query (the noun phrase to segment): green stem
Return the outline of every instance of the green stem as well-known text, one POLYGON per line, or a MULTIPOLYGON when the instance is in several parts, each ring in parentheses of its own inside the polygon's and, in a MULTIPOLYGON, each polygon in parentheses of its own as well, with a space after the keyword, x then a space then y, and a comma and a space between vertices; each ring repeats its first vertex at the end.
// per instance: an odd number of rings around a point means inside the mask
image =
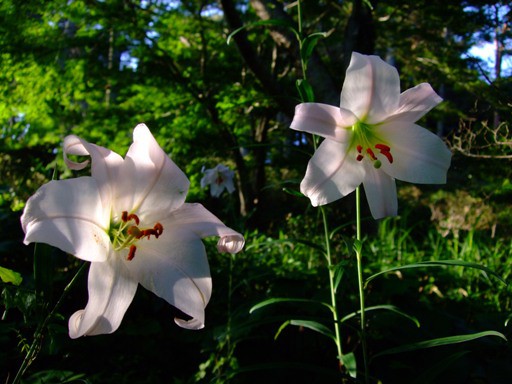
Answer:
POLYGON ((78 270, 72 279, 64 289, 62 294, 52 310, 46 317, 42 323, 40 323, 35 332, 33 341, 12 383, 13 384, 17 384, 21 379, 24 374, 29 367, 36 358, 40 348, 43 338, 43 333, 49 322, 54 315, 56 311, 60 308, 64 299, 67 295, 88 263, 83 263, 78 270))
POLYGON ((369 383, 369 375, 367 359, 366 330, 365 332, 365 309, 364 294, 363 283, 364 285, 362 266, 362 254, 361 231, 361 213, 360 209, 361 205, 360 200, 360 189, 359 185, 356 189, 356 236, 357 244, 355 248, 357 261, 358 282, 360 303, 360 314, 361 338, 363 357, 364 371, 365 383, 369 383))
POLYGON ((332 263, 328 225, 325 210, 323 207, 319 207, 322 215, 324 229, 325 241, 325 256, 326 256, 329 278, 331 302, 333 317, 335 336, 335 342, 337 349, 337 357, 339 361, 341 368, 342 364, 342 345, 341 338, 340 323, 338 315, 338 310, 336 296, 336 290, 334 281, 335 275, 335 269, 332 263))

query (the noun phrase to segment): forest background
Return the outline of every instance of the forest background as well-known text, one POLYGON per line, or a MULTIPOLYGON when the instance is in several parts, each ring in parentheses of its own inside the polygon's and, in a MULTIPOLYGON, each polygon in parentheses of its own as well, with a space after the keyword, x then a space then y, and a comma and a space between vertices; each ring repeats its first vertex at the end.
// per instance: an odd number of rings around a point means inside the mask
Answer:
MULTIPOLYGON (((335 353, 323 336, 303 327, 286 327, 274 341, 274 336, 282 322, 301 316, 321 316, 315 309, 287 304, 249 312, 251 307, 269 297, 326 297, 324 262, 314 247, 323 241, 318 211, 296 193, 313 148, 310 136, 288 129, 295 107, 300 101, 295 82, 302 77, 299 44, 288 27, 298 25, 297 4, 276 0, 105 1, 93 0, 3 0, 0 4, 0 212, 0 266, 19 272, 23 281, 2 283, 3 316, 0 325, 0 381, 13 380, 36 330, 79 267, 79 262, 57 250, 46 249, 47 275, 33 275, 33 247, 24 246, 19 218, 27 198, 52 177, 63 178, 74 176, 62 165, 62 138, 71 133, 124 155, 131 142, 132 128, 146 122, 162 147, 192 181, 188 201, 200 201, 228 225, 246 234, 246 250, 234 258, 209 252, 214 287, 204 330, 196 332, 179 329, 172 323, 172 308, 141 288, 116 334, 71 340, 67 336, 67 317, 86 302, 86 277, 82 278, 47 325, 38 356, 27 372, 25 382, 155 383, 232 382, 340 382, 335 353), (236 171, 236 192, 215 198, 200 186, 203 167, 212 168, 221 162, 236 171), (230 33, 243 26, 250 26, 230 38, 230 33)), ((504 1, 383 0, 379 1, 306 0, 302 2, 302 36, 325 31, 327 36, 319 40, 308 64, 308 77, 318 102, 337 105, 351 51, 380 56, 399 70, 403 90, 427 81, 445 101, 420 122, 447 140, 454 154, 446 186, 420 186, 399 183, 399 216, 375 223, 365 209, 365 275, 413 262, 450 259, 478 263, 492 270, 506 281, 512 273, 511 156, 512 136, 509 131, 512 118, 511 5, 504 1), (473 55, 474 49, 485 44, 492 54, 492 63, 473 55)), ((511 289, 480 269, 454 267, 396 271, 373 280, 366 289, 370 304, 395 304, 422 323, 419 328, 411 321, 385 313, 369 317, 369 351, 372 356, 385 349, 428 338, 492 329, 511 335, 508 320, 512 313, 511 289)), ((484 339, 464 344, 374 358, 370 364, 375 377, 385 382, 476 382, 480 378, 496 384, 512 378, 512 352, 507 343, 484 339)), ((339 290, 340 305, 348 315, 358 309, 353 256, 346 240, 354 233, 354 200, 352 196, 329 206, 328 214, 337 261, 345 267, 339 290)), ((358 351, 354 323, 344 325, 346 349, 358 351)))

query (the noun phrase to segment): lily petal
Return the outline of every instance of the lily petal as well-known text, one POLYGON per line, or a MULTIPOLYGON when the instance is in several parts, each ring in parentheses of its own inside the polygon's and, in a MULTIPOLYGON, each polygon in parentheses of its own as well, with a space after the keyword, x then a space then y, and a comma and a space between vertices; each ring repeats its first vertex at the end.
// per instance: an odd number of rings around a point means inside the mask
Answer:
POLYGON ((211 296, 212 285, 208 263, 204 246, 199 236, 195 233, 185 229, 181 226, 173 226, 166 222, 162 222, 164 230, 158 240, 139 241, 135 257, 130 261, 124 263, 140 284, 183 312, 193 318, 189 321, 177 320, 177 324, 183 327, 191 329, 199 329, 204 327, 204 310, 211 296))
POLYGON ((52 181, 44 185, 28 200, 21 219, 22 226, 25 233, 25 244, 33 242, 42 242, 56 247, 81 259, 89 261, 104 261, 111 248, 110 238, 107 233, 109 226, 108 207, 104 207, 99 197, 99 191, 96 180, 90 177, 81 177, 76 179, 52 181))
POLYGON ((120 155, 108 149, 88 142, 74 135, 70 135, 64 138, 64 160, 66 165, 73 170, 80 170, 84 168, 91 162, 91 176, 97 180, 100 191, 103 204, 108 206, 112 200, 112 185, 116 183, 119 178, 119 173, 124 160, 120 155), (68 158, 68 154, 83 156, 90 156, 91 159, 79 163, 72 161, 68 158))
POLYGON ((193 204, 186 203, 178 209, 172 212, 167 221, 171 227, 179 225, 183 230, 189 231, 194 233, 201 238, 212 236, 220 236, 217 246, 219 252, 238 253, 243 247, 245 243, 244 236, 228 227, 202 205, 197 203, 193 204))
POLYGON ((363 182, 365 192, 372 216, 376 219, 380 219, 389 216, 396 216, 398 207, 396 184, 394 179, 383 172, 370 165, 365 165, 367 170, 365 178, 363 182))
POLYGON ((308 164, 305 176, 301 183, 300 188, 301 192, 310 199, 313 206, 323 205, 341 198, 354 191, 357 186, 360 185, 364 177, 365 170, 361 163, 356 161, 355 156, 347 155, 349 148, 349 144, 336 142, 329 139, 325 139, 318 148, 308 164))
POLYGON ((399 76, 396 68, 388 64, 377 56, 368 56, 353 52, 342 89, 340 105, 341 109, 345 109, 351 111, 357 116, 359 120, 369 124, 379 123, 399 108, 400 87, 399 76))
POLYGON ((299 131, 307 132, 318 135, 325 138, 340 142, 345 142, 349 140, 351 136, 351 131, 347 128, 356 123, 357 119, 350 111, 344 110, 340 110, 340 108, 325 104, 317 103, 301 103, 296 106, 293 120, 289 128, 299 131))
POLYGON ((139 124, 133 131, 133 142, 125 158, 124 168, 117 187, 115 212, 137 210, 142 220, 143 216, 150 222, 158 219, 165 212, 171 212, 184 203, 189 186, 189 181, 185 175, 165 153, 158 144, 145 124, 139 124))
POLYGON ((397 121, 401 121, 413 123, 418 120, 433 108, 442 102, 442 98, 436 93, 428 83, 422 83, 403 92, 400 96, 400 105, 393 115, 386 119, 386 122, 397 121))
POLYGON ((446 183, 447 171, 451 162, 451 152, 439 137, 431 132, 415 124, 403 122, 394 122, 384 124, 379 127, 381 136, 393 144, 391 151, 394 160, 392 164, 386 161, 382 161, 382 169, 389 175, 397 179, 413 183, 440 184, 446 183))
POLYGON ((118 328, 122 320, 127 309, 131 303, 136 292, 137 286, 137 281, 133 280, 126 269, 122 264, 123 262, 117 253, 113 253, 107 262, 97 263, 91 263, 88 280, 89 299, 86 308, 76 312, 69 318, 69 334, 71 338, 77 338, 81 336, 104 334, 112 333, 118 328))

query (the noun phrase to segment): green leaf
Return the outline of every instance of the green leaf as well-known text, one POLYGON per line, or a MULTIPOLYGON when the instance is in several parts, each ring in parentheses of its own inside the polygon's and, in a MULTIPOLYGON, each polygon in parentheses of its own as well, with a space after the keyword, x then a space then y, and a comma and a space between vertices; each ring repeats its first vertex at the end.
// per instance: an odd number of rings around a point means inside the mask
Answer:
POLYGON ((326 32, 316 32, 306 37, 302 42, 300 54, 302 59, 304 63, 307 63, 313 52, 316 45, 321 38, 325 38, 330 34, 326 32))
POLYGON ((353 244, 353 248, 356 253, 361 253, 362 249, 362 241, 355 239, 353 244))
POLYGON ((294 189, 290 189, 290 188, 285 187, 281 189, 285 192, 293 196, 301 197, 305 197, 301 192, 294 189))
POLYGON ((357 376, 357 362, 354 353, 350 352, 352 353, 345 354, 339 357, 343 364, 346 369, 351 377, 356 378, 357 376))
MULTIPOLYGON (((377 310, 385 310, 393 312, 408 319, 414 323, 419 329, 420 323, 418 319, 404 312, 397 307, 392 305, 376 305, 378 306, 373 306, 365 308, 365 313, 377 310)), ((341 318, 340 321, 342 323, 360 314, 361 311, 357 311, 352 313, 341 318)))
POLYGON ((337 290, 343 276, 346 265, 350 263, 346 260, 339 263, 335 266, 333 267, 334 269, 334 284, 333 289, 334 287, 334 292, 337 292, 337 290))
POLYGON ((324 306, 333 311, 332 306, 326 303, 315 300, 295 298, 273 298, 266 300, 259 303, 250 308, 249 313, 253 313, 255 311, 267 306, 285 302, 291 303, 295 303, 312 304, 324 306))
POLYGON ((312 88, 310 84, 304 79, 299 79, 296 81, 296 85, 301 101, 304 102, 314 102, 314 93, 312 88))
POLYGON ((10 269, 6 268, 0 266, 0 276, 1 280, 5 283, 11 283, 17 286, 19 286, 23 280, 21 274, 10 269))
POLYGON ((283 27, 293 32, 295 36, 299 39, 299 34, 292 23, 279 19, 270 19, 268 20, 264 20, 248 24, 236 29, 228 35, 227 40, 228 46, 235 35, 243 30, 255 27, 262 26, 274 26, 283 27))
POLYGON ((336 342, 336 339, 333 333, 329 328, 322 324, 318 322, 311 320, 290 320, 290 324, 293 325, 310 329, 330 338, 334 341, 336 342))
POLYGON ((502 333, 495 331, 485 331, 473 334, 452 336, 442 338, 438 338, 414 343, 409 344, 394 348, 389 349, 375 355, 374 358, 376 357, 393 354, 435 347, 460 343, 474 340, 480 338, 490 336, 494 336, 499 337, 506 341, 508 340, 502 333))
POLYGON ((458 266, 479 269, 494 276, 506 285, 508 285, 506 281, 499 275, 495 272, 486 267, 476 263, 459 260, 441 260, 437 261, 428 261, 415 263, 393 268, 377 273, 371 276, 366 279, 365 285, 375 278, 383 274, 390 272, 404 269, 417 268, 430 267, 453 266, 458 266))

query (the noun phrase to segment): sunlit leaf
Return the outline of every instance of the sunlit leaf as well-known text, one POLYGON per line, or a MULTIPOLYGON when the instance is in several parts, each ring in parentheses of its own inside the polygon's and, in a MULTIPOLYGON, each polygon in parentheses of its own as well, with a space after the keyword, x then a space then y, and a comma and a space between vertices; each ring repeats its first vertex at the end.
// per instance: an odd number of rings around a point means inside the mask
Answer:
POLYGON ((330 34, 326 32, 317 32, 308 36, 303 40, 301 50, 301 57, 303 61, 303 62, 307 62, 311 56, 313 52, 315 47, 320 39, 327 37, 330 34))
MULTIPOLYGON (((365 313, 377 310, 385 310, 393 312, 397 314, 406 318, 414 323, 418 327, 420 327, 420 323, 418 319, 404 312, 395 306, 391 305, 376 305, 378 306, 373 306, 365 308, 365 313)), ((347 315, 340 319, 340 322, 345 322, 359 315, 361 311, 357 311, 347 315)))
POLYGON ((318 322, 310 320, 291 320, 289 325, 293 325, 310 329, 330 338, 336 342, 336 339, 333 333, 329 328, 322 324, 318 322))
POLYGON ((272 299, 265 300, 257 304, 250 308, 249 313, 253 313, 255 311, 270 305, 273 305, 279 303, 294 303, 311 304, 324 306, 331 310, 333 310, 332 306, 324 302, 319 301, 315 300, 295 298, 270 298, 272 299))
POLYGON ((352 353, 345 354, 339 357, 351 377, 356 378, 357 376, 357 362, 354 353, 350 352, 352 353))
POLYGON ((433 267, 452 266, 456 266, 472 268, 481 270, 494 276, 499 280, 506 285, 508 285, 506 281, 499 275, 497 273, 486 267, 476 263, 459 260, 441 260, 437 261, 428 261, 415 263, 397 267, 382 271, 371 276, 367 278, 365 284, 367 284, 372 280, 380 275, 399 270, 414 268, 433 267))
POLYGON ((283 191, 293 196, 301 197, 305 197, 301 192, 294 189, 286 188, 287 187, 281 189, 283 190, 283 191))
POLYGON ((301 101, 304 102, 313 102, 314 100, 314 93, 312 88, 310 84, 304 79, 299 79, 296 81, 296 85, 301 101))
POLYGON ((495 336, 501 338, 507 342, 507 338, 501 333, 496 331, 485 331, 473 334, 452 336, 428 340, 409 344, 394 348, 389 349, 379 353, 374 356, 374 358, 381 356, 406 352, 411 351, 448 345, 460 343, 474 340, 480 338, 490 336, 495 336))
POLYGON ((17 272, 10 269, 6 268, 0 266, 0 276, 1 280, 5 283, 11 283, 17 286, 19 286, 23 280, 21 274, 17 272))

